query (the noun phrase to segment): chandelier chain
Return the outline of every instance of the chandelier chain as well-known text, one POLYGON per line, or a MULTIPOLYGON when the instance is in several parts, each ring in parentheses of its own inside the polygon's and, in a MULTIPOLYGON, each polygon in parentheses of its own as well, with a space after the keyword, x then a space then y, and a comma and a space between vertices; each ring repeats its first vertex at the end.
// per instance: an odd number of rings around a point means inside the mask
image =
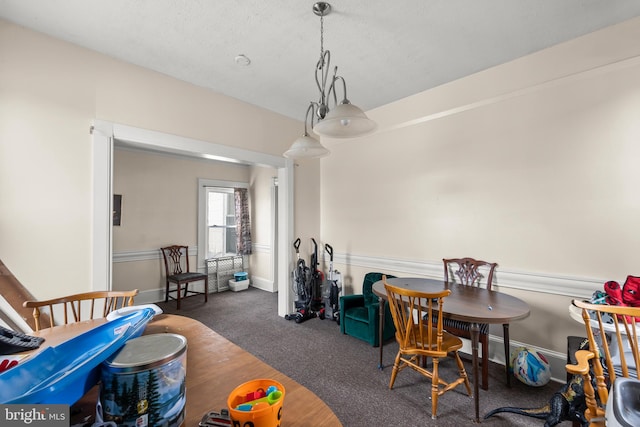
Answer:
POLYGON ((322 58, 324 51, 323 45, 324 41, 324 15, 321 15, 320 17, 321 29, 320 34, 321 32, 320 43, 320 57, 322 58))

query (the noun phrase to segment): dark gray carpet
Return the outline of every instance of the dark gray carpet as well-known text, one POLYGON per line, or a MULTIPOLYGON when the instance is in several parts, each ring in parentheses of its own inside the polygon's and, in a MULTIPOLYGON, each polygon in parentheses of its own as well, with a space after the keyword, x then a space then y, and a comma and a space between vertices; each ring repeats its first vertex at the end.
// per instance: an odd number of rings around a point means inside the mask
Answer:
MULTIPOLYGON (((237 293, 229 291, 210 295, 209 302, 205 304, 202 297, 194 297, 183 300, 181 311, 175 311, 175 302, 157 304, 167 313, 179 314, 197 319, 228 339, 311 390, 328 404, 346 427, 383 426, 428 426, 455 427, 473 424, 474 411, 473 398, 467 396, 463 385, 439 397, 437 420, 431 420, 430 382, 412 369, 399 372, 393 391, 388 389, 393 360, 398 346, 393 340, 384 345, 384 370, 378 370, 379 351, 366 343, 341 333, 337 322, 315 318, 299 324, 277 316, 277 294, 251 288, 237 293)), ((492 363, 488 391, 480 390, 480 417, 492 409, 503 406, 536 407, 544 405, 561 384, 551 383, 543 387, 530 387, 513 378, 511 389, 506 387, 503 366, 492 363)), ((545 421, 514 414, 501 414, 482 421, 485 426, 543 426, 545 421)), ((452 359, 442 362, 441 376, 447 378, 447 369, 456 370, 452 359)), ((569 421, 559 424, 563 427, 571 427, 569 421)), ((471 379, 471 366, 467 363, 467 370, 471 379)))

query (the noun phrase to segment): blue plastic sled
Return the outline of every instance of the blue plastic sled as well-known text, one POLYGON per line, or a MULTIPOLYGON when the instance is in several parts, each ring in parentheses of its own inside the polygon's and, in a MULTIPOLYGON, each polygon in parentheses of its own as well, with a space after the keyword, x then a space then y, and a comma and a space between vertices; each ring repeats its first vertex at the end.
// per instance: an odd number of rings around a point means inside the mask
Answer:
POLYGON ((121 348, 127 340, 140 336, 143 332, 149 320, 156 314, 152 308, 144 308, 110 321, 54 347, 49 347, 30 357, 22 363, 0 374, 0 403, 41 404, 74 404, 91 388, 98 382, 100 375, 100 364, 121 348))

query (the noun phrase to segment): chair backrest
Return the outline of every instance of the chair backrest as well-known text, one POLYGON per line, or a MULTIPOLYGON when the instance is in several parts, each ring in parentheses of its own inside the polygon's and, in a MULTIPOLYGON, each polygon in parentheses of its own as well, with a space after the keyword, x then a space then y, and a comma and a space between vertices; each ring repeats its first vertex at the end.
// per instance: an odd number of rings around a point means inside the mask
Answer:
POLYGON ((386 277, 383 277, 389 305, 396 330, 396 338, 401 350, 413 349, 419 350, 421 355, 437 357, 445 357, 448 353, 442 350, 443 332, 443 310, 444 298, 452 293, 449 289, 433 293, 425 293, 393 286, 386 282, 386 277))
POLYGON ((593 304, 575 299, 572 304, 581 309, 589 344, 589 350, 580 350, 576 353, 579 369, 573 371, 569 368, 575 365, 567 365, 567 370, 572 373, 579 373, 584 377, 583 385, 587 407, 585 415, 589 420, 604 416, 604 406, 607 402, 609 394, 609 385, 614 383, 615 379, 621 377, 638 379, 637 367, 640 366, 640 357, 638 336, 640 325, 640 307, 631 307, 593 304), (595 392, 593 385, 595 381, 595 392))
POLYGON ((466 257, 464 258, 459 258, 443 259, 444 269, 444 277, 445 281, 457 281, 462 284, 467 286, 486 287, 486 289, 491 290, 494 272, 498 264, 466 257))
MULTIPOLYGON (((372 288, 374 284, 382 279, 384 274, 377 272, 370 272, 365 275, 363 282, 363 286, 362 293, 364 297, 364 305, 368 306, 373 303, 378 303, 378 297, 373 293, 372 288)), ((386 275, 387 278, 393 278, 396 276, 390 275, 386 275)))
POLYGON ((64 324, 105 317, 111 312, 120 308, 133 305, 134 301, 134 297, 138 294, 138 289, 128 291, 99 291, 84 293, 61 297, 44 301, 24 301, 23 306, 29 308, 33 308, 33 315, 36 332, 44 327, 51 328, 59 324, 56 320, 56 316, 62 317, 64 324), (42 320, 45 320, 46 327, 42 325, 42 320))
POLYGON ((165 273, 167 277, 177 274, 185 273, 189 272, 189 265, 188 246, 182 245, 173 245, 171 246, 161 248, 165 266, 165 273))

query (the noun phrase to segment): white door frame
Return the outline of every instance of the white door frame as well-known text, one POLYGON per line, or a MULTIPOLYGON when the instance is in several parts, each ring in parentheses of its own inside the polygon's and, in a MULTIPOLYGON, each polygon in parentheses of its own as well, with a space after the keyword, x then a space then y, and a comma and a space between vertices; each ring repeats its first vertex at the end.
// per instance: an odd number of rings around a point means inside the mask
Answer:
POLYGON ((293 163, 290 159, 199 140, 94 119, 92 126, 93 171, 92 258, 92 273, 93 283, 92 290, 112 289, 112 215, 113 149, 115 141, 120 145, 151 151, 177 154, 192 157, 237 163, 277 168, 279 193, 278 202, 278 225, 277 247, 272 248, 272 258, 278 262, 274 269, 277 273, 278 305, 278 315, 283 316, 291 310, 293 297, 289 283, 290 260, 292 255, 290 244, 292 240, 294 226, 293 173, 293 163))

